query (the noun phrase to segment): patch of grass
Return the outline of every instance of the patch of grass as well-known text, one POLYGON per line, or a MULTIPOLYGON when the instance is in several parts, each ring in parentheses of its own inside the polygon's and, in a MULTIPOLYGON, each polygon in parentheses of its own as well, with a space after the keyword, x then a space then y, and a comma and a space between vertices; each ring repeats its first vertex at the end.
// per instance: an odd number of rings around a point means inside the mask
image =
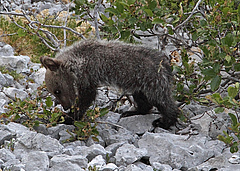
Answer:
MULTIPOLYGON (((15 22, 22 27, 26 28, 26 30, 21 29, 17 25, 13 23, 11 19, 6 16, 0 16, 0 40, 6 43, 11 45, 15 50, 15 55, 25 55, 30 57, 32 62, 40 63, 39 58, 41 56, 53 56, 55 52, 51 50, 40 40, 39 36, 44 37, 42 38, 48 39, 44 33, 38 30, 31 29, 28 25, 28 21, 22 16, 12 16, 15 22), (36 33, 39 35, 38 37, 36 33)), ((49 15, 48 10, 44 10, 34 18, 33 16, 28 16, 33 21, 37 21, 45 24, 46 25, 63 26, 65 21, 63 19, 68 15, 66 11, 63 11, 55 15, 49 15)), ((74 16, 68 16, 67 25, 65 26, 71 28, 74 30, 81 33, 86 37, 93 35, 94 29, 88 22, 82 21, 77 21, 74 16)), ((64 30, 57 28, 40 28, 50 32, 56 36, 60 43, 62 48, 64 43, 64 30)), ((70 45, 74 42, 82 39, 71 32, 66 30, 66 46, 70 45)), ((21 11, 16 11, 14 12, 21 13, 21 11)))
POLYGON ((24 77, 25 76, 20 73, 18 73, 15 71, 14 70, 10 71, 7 69, 5 68, 7 67, 1 66, 0 67, 0 72, 3 74, 7 74, 11 75, 14 79, 14 80, 18 81, 24 78, 24 77))

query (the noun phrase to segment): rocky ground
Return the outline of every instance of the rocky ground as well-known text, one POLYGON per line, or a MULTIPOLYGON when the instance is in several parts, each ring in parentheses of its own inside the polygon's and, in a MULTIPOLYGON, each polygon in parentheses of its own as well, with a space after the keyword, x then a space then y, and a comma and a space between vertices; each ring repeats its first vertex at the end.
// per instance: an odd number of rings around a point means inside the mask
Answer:
MULTIPOLYGON (((105 116, 100 121, 113 124, 98 124, 99 137, 98 135, 99 142, 94 141, 90 138, 86 141, 79 141, 64 143, 62 142, 71 136, 65 130, 72 130, 75 126, 61 124, 48 128, 44 125, 31 129, 24 126, 18 123, 12 122, 8 124, 0 123, 0 166, 2 170, 20 171, 37 171, 41 170, 48 171, 82 170, 123 171, 158 171, 182 170, 195 171, 199 170, 208 171, 235 171, 240 170, 240 153, 232 154, 222 141, 217 140, 217 136, 223 132, 230 123, 226 113, 222 113, 217 115, 209 108, 193 103, 183 107, 183 112, 191 118, 191 124, 187 124, 184 129, 177 130, 175 126, 170 130, 165 130, 158 127, 153 133, 151 124, 159 115, 154 114, 135 116, 120 119, 120 114, 111 111, 105 116)), ((32 63, 28 56, 14 56, 14 49, 10 46, 0 41, 0 65, 6 68, 20 73, 25 77, 18 80, 8 73, 0 73, 0 116, 8 110, 4 107, 17 97, 23 100, 27 98, 34 98, 36 90, 43 83, 44 79, 45 69, 40 64, 32 63)), ((106 106, 106 103, 109 99, 109 95, 113 98, 118 98, 117 92, 111 91, 107 97, 103 87, 99 92, 96 102, 99 106, 106 106)), ((53 6, 51 1, 44 2, 36 1, 32 5, 37 8, 41 7, 45 9, 56 10, 62 9, 62 6, 53 6)), ((130 105, 126 104, 120 107, 119 111, 128 109, 130 105)), ((21 6, 13 6, 12 8, 21 8, 21 6)), ((25 2, 25 6, 31 4, 25 2)), ((150 40, 145 40, 148 44, 150 40)))
MULTIPOLYGON (((86 141, 78 141, 67 143, 62 143, 62 141, 67 139, 71 136, 66 131, 74 128, 74 126, 61 124, 54 127, 47 128, 43 124, 32 130, 18 123, 11 122, 6 125, 4 123, 0 125, 0 165, 3 170, 9 170, 13 171, 22 170, 30 171, 35 170, 86 170, 91 166, 103 171, 112 170, 144 171, 163 170, 218 170, 231 171, 240 169, 240 164, 239 152, 234 157, 224 143, 215 138, 225 130, 229 119, 225 113, 217 115, 210 109, 193 103, 184 107, 183 111, 190 116, 192 123, 188 125, 182 130, 178 130, 173 127, 170 131, 159 128, 152 132, 151 122, 160 115, 154 114, 135 116, 120 119, 120 113, 110 112, 100 120, 111 124, 98 124, 99 137, 98 135, 99 142, 95 142, 91 138, 86 141), (120 125, 117 127, 112 124, 120 125)), ((30 62, 30 58, 26 56, 14 56, 13 48, 9 45, 2 43, 0 45, 0 65, 17 73, 21 73, 24 77, 17 81, 12 76, 7 73, 4 74, 0 72, 0 114, 8 111, 4 106, 10 102, 10 99, 14 100, 15 96, 21 99, 30 98, 35 95, 36 89, 42 84, 44 79, 45 69, 38 64, 30 62)), ((96 103, 99 105, 106 105, 108 98, 103 90, 105 89, 100 89, 96 103)), ((117 93, 113 91, 109 94, 113 98, 117 98, 117 93)), ((129 108, 128 103, 120 108, 122 110, 129 108)))

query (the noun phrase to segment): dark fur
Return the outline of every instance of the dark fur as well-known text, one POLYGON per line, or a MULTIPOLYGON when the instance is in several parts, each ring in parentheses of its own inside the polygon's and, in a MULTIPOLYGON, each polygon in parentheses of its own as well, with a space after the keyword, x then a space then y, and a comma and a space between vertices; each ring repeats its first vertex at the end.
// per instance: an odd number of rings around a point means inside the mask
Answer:
POLYGON ((139 46, 126 44, 114 41, 109 42, 105 41, 99 41, 89 40, 79 42, 65 49, 56 55, 55 59, 46 57, 41 57, 41 62, 47 69, 45 80, 49 91, 55 95, 65 109, 71 108, 77 100, 76 106, 79 107, 79 112, 73 117, 77 120, 81 119, 84 113, 95 99, 97 87, 100 85, 107 85, 116 86, 121 89, 126 93, 132 93, 138 107, 137 112, 127 112, 122 116, 128 116, 138 114, 146 114, 154 105, 164 117, 158 119, 153 122, 153 126, 157 127, 168 128, 176 123, 178 114, 180 113, 172 97, 172 83, 173 78, 168 58, 155 50, 139 46))

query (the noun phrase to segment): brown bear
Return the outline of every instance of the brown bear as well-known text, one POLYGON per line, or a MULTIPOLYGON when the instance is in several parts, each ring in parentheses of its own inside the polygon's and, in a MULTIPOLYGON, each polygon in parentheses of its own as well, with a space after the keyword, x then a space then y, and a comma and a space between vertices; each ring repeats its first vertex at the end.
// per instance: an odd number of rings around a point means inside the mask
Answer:
POLYGON ((180 112, 172 97, 172 83, 173 78, 168 58, 156 50, 144 47, 140 45, 133 45, 124 43, 117 41, 108 41, 84 40, 64 49, 57 54, 55 58, 45 57, 41 57, 40 60, 44 67, 47 69, 45 77, 45 81, 48 89, 56 98, 61 104, 65 110, 75 106, 78 112, 70 113, 70 117, 74 120, 80 120, 93 101, 95 100, 98 85, 108 85, 120 88, 126 93, 131 93, 137 105, 137 111, 127 112, 121 115, 124 117, 139 114, 147 114, 154 105, 163 116, 153 122, 153 127, 161 127, 167 129, 176 123, 177 117, 180 112))

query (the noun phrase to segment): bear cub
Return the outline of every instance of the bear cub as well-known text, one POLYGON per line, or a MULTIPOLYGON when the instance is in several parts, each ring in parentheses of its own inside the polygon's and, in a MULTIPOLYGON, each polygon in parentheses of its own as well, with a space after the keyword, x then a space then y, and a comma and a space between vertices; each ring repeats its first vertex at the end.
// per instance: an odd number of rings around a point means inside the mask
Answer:
POLYGON ((163 116, 152 123, 154 127, 160 127, 167 129, 176 123, 180 111, 172 98, 172 83, 173 78, 170 65, 169 60, 166 56, 155 50, 138 45, 133 45, 127 44, 117 41, 107 41, 85 40, 76 43, 68 47, 57 53, 55 58, 41 57, 40 60, 43 65, 46 69, 45 81, 48 89, 56 98, 66 110, 72 107, 78 108, 77 112, 68 114, 72 121, 81 119, 88 108, 95 99, 97 91, 97 87, 100 85, 110 85, 120 88, 126 93, 131 93, 137 105, 137 111, 127 112, 122 115, 124 117, 139 114, 147 114, 154 105, 163 116))

